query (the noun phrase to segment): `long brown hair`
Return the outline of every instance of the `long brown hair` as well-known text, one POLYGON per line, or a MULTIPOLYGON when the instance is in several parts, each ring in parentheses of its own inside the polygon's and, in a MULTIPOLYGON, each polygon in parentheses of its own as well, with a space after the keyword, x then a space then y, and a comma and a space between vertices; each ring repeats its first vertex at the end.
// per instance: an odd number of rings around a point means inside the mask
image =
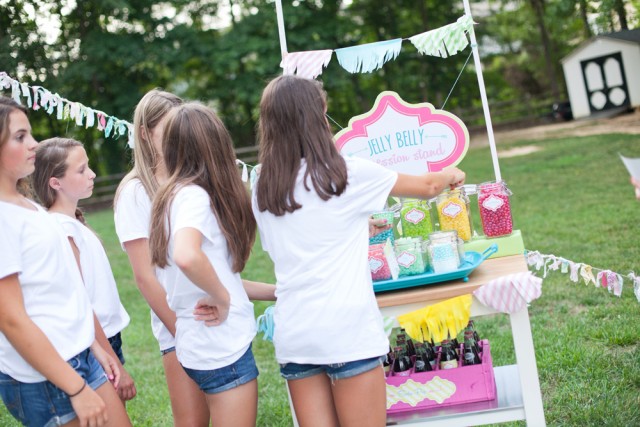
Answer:
POLYGON ((160 155, 149 139, 150 133, 168 112, 174 107, 185 103, 181 98, 171 93, 158 89, 153 89, 145 94, 138 103, 135 109, 133 122, 134 130, 134 162, 132 170, 123 178, 117 189, 113 204, 116 205, 122 188, 130 181, 136 178, 140 180, 149 198, 153 198, 159 187, 155 172, 159 166, 160 155))
MULTIPOLYGON (((32 183, 33 189, 41 204, 48 209, 55 203, 57 196, 57 192, 49 184, 50 178, 62 178, 66 174, 68 167, 67 159, 71 150, 77 147, 83 147, 82 143, 76 140, 68 138, 55 137, 42 141, 39 145, 36 151, 35 170, 32 177, 32 183)), ((75 216, 81 223, 87 224, 82 211, 76 207, 75 216)))
MULTIPOLYGON (((28 115, 28 110, 13 99, 4 96, 0 96, 0 151, 10 136, 10 115, 15 111, 21 111, 26 115, 28 115)), ((17 190, 23 195, 27 197, 31 197, 30 178, 26 177, 18 180, 17 185, 17 190)))
POLYGON ((248 259, 256 235, 256 223, 251 210, 249 195, 240 177, 230 135, 222 122, 213 110, 197 102, 190 102, 174 108, 169 114, 165 129, 162 145, 164 159, 169 177, 166 183, 160 187, 153 202, 150 238, 152 261, 163 269, 168 263, 168 242, 171 232, 165 225, 170 214, 169 210, 176 193, 181 188, 190 184, 197 185, 205 190, 209 196, 211 209, 217 220, 227 243, 233 262, 232 268, 234 272, 241 272, 248 259))
POLYGON ((323 200, 342 194, 347 185, 347 170, 345 161, 336 149, 329 125, 325 117, 326 107, 326 94, 318 81, 293 76, 280 76, 269 83, 263 91, 260 107, 260 116, 258 126, 260 174, 256 190, 258 207, 261 212, 266 210, 279 217, 302 207, 294 198, 295 184, 301 163, 301 159, 305 159, 307 166, 303 180, 306 191, 310 191, 308 180, 309 178, 316 193, 323 200))

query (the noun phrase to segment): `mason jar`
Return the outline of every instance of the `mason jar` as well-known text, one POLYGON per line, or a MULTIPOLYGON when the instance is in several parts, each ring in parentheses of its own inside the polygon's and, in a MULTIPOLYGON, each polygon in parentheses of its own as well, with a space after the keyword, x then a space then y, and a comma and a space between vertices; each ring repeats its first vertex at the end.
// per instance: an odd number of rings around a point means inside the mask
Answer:
POLYGON ((469 199, 466 195, 464 189, 462 187, 451 190, 448 190, 437 196, 436 201, 438 217, 441 231, 456 231, 459 238, 466 242, 471 239, 472 233, 469 203, 469 199))
POLYGON ((457 232, 454 230, 439 231, 430 233, 427 248, 431 267, 436 274, 445 273, 457 270, 461 262, 459 253, 457 232))
POLYGON ((497 237, 511 234, 513 230, 513 224, 509 196, 512 194, 503 180, 496 182, 486 182, 479 185, 478 190, 478 203, 480 216, 484 235, 488 237, 497 237))
POLYGON ((433 223, 431 215, 431 210, 428 201, 417 199, 402 199, 402 206, 400 212, 400 218, 403 237, 419 237, 426 239, 431 232, 433 232, 433 223))
POLYGON ((422 238, 418 237, 414 238, 410 237, 406 237, 395 240, 395 252, 396 258, 399 268, 399 276, 407 276, 420 274, 424 273, 426 266, 424 261, 423 244, 422 238))

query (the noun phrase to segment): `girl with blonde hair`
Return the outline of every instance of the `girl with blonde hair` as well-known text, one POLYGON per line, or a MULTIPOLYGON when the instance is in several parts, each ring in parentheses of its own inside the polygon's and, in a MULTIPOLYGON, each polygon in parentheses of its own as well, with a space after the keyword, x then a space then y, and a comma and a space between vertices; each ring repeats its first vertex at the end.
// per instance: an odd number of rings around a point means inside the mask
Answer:
POLYGON ((148 242, 150 226, 151 204, 160 184, 167 178, 166 170, 161 149, 161 143, 167 114, 171 109, 183 104, 183 100, 171 93, 156 89, 145 94, 136 107, 134 114, 134 167, 123 179, 117 189, 114 206, 115 227, 121 244, 126 252, 133 271, 136 284, 151 309, 151 324, 153 333, 159 344, 172 410, 174 425, 178 427, 200 427, 209 425, 209 413, 204 394, 187 375, 176 358, 175 349, 176 315, 169 307, 166 300, 166 293, 158 278, 159 270, 152 265, 148 242))

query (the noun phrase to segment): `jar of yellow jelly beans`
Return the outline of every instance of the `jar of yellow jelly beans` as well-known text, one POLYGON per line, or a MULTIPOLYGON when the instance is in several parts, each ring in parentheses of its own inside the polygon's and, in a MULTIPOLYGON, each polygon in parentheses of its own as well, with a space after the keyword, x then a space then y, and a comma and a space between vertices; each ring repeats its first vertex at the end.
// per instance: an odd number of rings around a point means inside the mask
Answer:
POLYGON ((436 200, 437 210, 440 227, 441 231, 455 230, 460 238, 465 242, 471 239, 472 233, 469 204, 469 199, 465 193, 464 189, 462 187, 446 191, 437 196, 436 200))
POLYGON ((429 203, 423 200, 406 198, 408 199, 402 199, 402 206, 400 212, 400 219, 403 237, 421 237, 426 239, 433 230, 433 222, 431 216, 431 211, 429 203))

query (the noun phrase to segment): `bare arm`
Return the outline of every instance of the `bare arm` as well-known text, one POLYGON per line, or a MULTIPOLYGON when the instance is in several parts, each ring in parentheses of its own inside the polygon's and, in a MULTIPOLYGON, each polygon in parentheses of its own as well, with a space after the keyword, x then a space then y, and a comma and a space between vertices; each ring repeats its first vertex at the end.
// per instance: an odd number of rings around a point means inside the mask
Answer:
POLYGON ((250 300, 274 301, 276 300, 275 293, 275 286, 267 283, 251 281, 243 279, 243 286, 250 300))
POLYGON ((105 404, 102 400, 69 365, 60 356, 44 333, 31 319, 26 312, 17 273, 0 279, 0 330, 7 338, 11 344, 26 361, 52 383, 69 395, 74 395, 70 400, 82 426, 90 425, 102 426, 107 420, 107 413, 105 404))
POLYGON ((175 336, 175 332, 176 314, 169 308, 166 298, 166 293, 156 276, 151 260, 147 238, 142 238, 126 242, 123 244, 133 271, 136 284, 148 304, 172 335, 175 336))
POLYGON ((210 325, 220 324, 227 318, 230 304, 230 296, 227 290, 221 282, 214 268, 206 255, 202 250, 202 234, 195 228, 188 227, 177 231, 175 237, 172 258, 176 264, 187 277, 193 283, 207 293, 210 297, 199 301, 197 306, 205 304, 216 308, 218 312, 217 318, 212 322, 206 322, 210 325))
MULTIPOLYGON (((136 392, 135 385, 132 378, 122 365, 119 359, 113 350, 94 311, 94 329, 96 342, 109 357, 105 357, 94 345, 92 349, 96 357, 107 374, 109 379, 117 390, 118 394, 122 400, 129 400, 136 396, 136 392)), ((73 238, 69 236, 69 240, 81 275, 84 281, 84 277, 80 260, 80 252, 73 238)))
POLYGON ((433 172, 418 176, 399 174, 396 183, 390 193, 392 196, 428 199, 436 196, 446 189, 451 189, 463 184, 465 179, 465 173, 457 168, 447 168, 439 172, 433 172))

